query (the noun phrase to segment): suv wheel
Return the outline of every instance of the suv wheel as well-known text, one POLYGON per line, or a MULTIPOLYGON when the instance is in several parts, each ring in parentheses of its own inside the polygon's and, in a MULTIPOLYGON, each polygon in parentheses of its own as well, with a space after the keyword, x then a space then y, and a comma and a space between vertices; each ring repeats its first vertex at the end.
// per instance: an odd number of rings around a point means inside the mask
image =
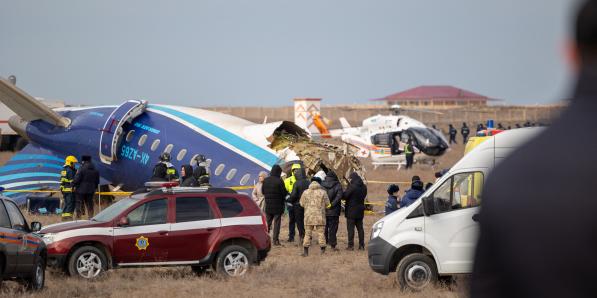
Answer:
POLYGON ((216 264, 216 269, 219 274, 226 277, 237 277, 242 276, 248 271, 251 264, 250 255, 247 249, 241 246, 235 245, 230 245, 221 250, 217 257, 216 264))
POLYGON ((419 253, 414 253, 406 256, 399 262, 397 270, 397 280, 402 290, 403 289, 410 289, 414 291, 419 291, 430 285, 436 283, 438 276, 435 262, 427 255, 419 253))
POLYGON ((84 246, 75 250, 75 251, 68 260, 68 265, 67 269, 70 276, 76 276, 87 279, 92 279, 98 277, 103 272, 107 270, 107 259, 104 253, 96 247, 92 246, 84 246))
POLYGON ((44 288, 45 280, 45 262, 40 255, 36 262, 30 277, 26 278, 25 281, 26 288, 31 291, 38 291, 44 288))

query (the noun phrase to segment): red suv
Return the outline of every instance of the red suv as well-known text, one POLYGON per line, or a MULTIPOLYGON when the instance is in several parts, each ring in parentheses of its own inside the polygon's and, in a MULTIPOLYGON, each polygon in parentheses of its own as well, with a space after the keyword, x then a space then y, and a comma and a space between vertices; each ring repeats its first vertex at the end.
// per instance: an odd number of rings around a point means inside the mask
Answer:
POLYGON ((61 223, 45 227, 40 233, 47 246, 48 265, 62 269, 72 276, 78 276, 89 279, 94 278, 111 268, 150 266, 177 266, 190 265, 196 273, 202 273, 210 269, 225 276, 243 276, 252 264, 258 264, 266 258, 271 246, 264 217, 256 204, 247 196, 230 189, 220 188, 194 188, 164 187, 152 191, 136 194, 121 200, 102 211, 90 220, 61 223))

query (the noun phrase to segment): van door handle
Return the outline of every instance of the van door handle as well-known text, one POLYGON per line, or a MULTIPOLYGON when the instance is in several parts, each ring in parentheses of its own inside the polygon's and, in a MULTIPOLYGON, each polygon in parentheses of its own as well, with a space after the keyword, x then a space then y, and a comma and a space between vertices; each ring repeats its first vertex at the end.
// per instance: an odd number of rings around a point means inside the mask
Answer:
POLYGON ((164 230, 160 231, 158 231, 159 236, 160 235, 164 235, 168 234, 168 231, 164 230))
POLYGON ((472 216, 472 220, 476 222, 479 222, 479 214, 475 214, 472 216))
POLYGON ((209 233, 210 232, 214 230, 216 229, 214 228, 208 228, 206 229, 209 233))

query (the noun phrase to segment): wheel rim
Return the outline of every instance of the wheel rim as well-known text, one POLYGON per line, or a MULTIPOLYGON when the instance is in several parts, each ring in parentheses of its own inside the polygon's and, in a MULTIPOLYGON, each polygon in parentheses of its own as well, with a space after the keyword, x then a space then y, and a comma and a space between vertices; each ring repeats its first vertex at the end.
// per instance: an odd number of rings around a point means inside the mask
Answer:
POLYGON ((76 267, 78 274, 82 277, 87 279, 96 277, 102 270, 102 263, 100 257, 96 254, 92 252, 86 252, 79 256, 76 263, 76 267))
POLYGON ((249 262, 247 256, 243 253, 238 251, 234 251, 227 254, 224 260, 224 270, 228 276, 241 276, 245 274, 249 266, 249 262))
POLYGON ((410 264, 406 269, 404 273, 406 281, 409 287, 416 289, 421 289, 427 286, 431 281, 432 275, 432 271, 429 265, 421 261, 417 261, 410 264))
POLYGON ((38 264, 36 269, 35 278, 35 287, 36 289, 40 289, 43 285, 44 281, 44 271, 41 264, 38 264))

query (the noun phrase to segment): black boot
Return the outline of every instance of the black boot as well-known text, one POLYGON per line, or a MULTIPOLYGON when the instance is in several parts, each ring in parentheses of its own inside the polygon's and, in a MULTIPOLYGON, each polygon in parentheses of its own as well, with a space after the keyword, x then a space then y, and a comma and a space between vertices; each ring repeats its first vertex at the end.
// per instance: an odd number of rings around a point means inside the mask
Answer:
POLYGON ((359 245, 358 250, 365 250, 364 245, 359 245))
POLYGON ((324 254, 326 250, 326 247, 324 246, 322 247, 321 248, 321 254, 324 254))
POLYGON ((331 245, 331 250, 335 252, 338 251, 339 251, 334 244, 332 247, 331 245))
POLYGON ((354 251, 354 246, 350 245, 347 247, 348 252, 349 251, 354 251))
POLYGON ((281 246, 280 242, 278 241, 280 240, 274 240, 273 243, 274 246, 281 246))
POLYGON ((306 257, 307 257, 309 252, 309 248, 308 247, 304 247, 303 254, 302 252, 301 256, 306 257))

